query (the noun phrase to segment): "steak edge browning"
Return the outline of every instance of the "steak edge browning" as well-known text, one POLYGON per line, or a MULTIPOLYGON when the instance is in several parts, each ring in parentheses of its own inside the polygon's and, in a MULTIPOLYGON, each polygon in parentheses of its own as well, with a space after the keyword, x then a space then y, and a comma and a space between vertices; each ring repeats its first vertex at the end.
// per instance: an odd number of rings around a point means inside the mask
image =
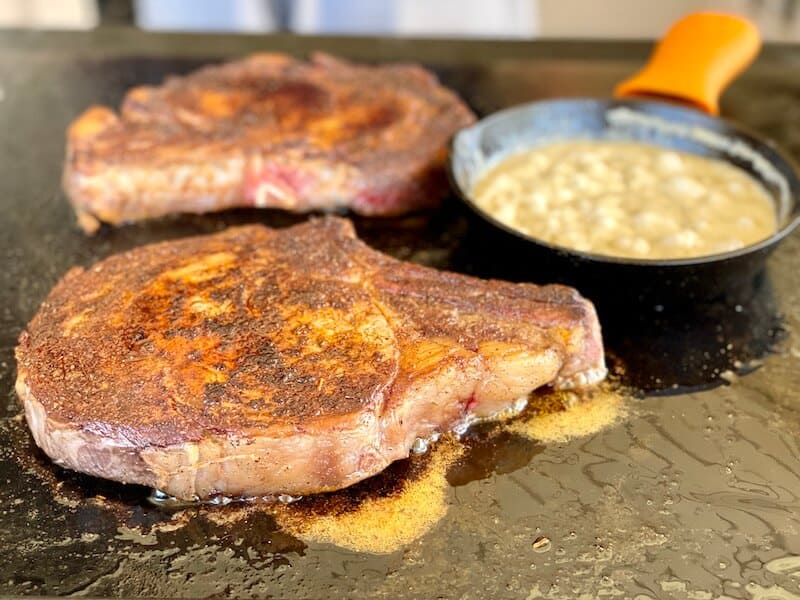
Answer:
POLYGON ((371 249, 356 238, 350 222, 329 216, 279 231, 256 225, 229 229, 220 233, 151 245, 110 257, 85 270, 74 268, 56 285, 19 340, 17 390, 35 441, 57 464, 98 477, 151 486, 185 500, 223 494, 233 496, 300 495, 342 488, 382 471, 389 463, 408 456, 413 442, 475 419, 493 418, 533 390, 547 384, 563 387, 592 385, 606 374, 599 325, 592 305, 571 288, 487 281, 401 262, 371 249))
POLYGON ((473 122, 475 116, 454 93, 441 86, 430 72, 414 64, 357 65, 317 53, 307 63, 281 54, 255 54, 241 60, 202 68, 188 75, 168 78, 162 85, 134 87, 126 95, 119 114, 104 106, 91 106, 69 126, 63 185, 84 230, 91 233, 103 222, 118 224, 176 213, 200 213, 247 206, 281 208, 299 212, 348 208, 363 215, 396 215, 418 209, 439 199, 448 189, 444 173, 448 141, 455 131, 473 122))

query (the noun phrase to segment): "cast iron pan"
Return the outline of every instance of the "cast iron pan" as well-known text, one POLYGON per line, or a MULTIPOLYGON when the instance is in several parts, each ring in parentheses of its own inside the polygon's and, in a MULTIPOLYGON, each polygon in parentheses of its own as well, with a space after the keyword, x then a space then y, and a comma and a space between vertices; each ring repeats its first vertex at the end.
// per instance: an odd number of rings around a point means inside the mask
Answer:
POLYGON ((739 125, 710 115, 718 113, 717 98, 724 88, 757 54, 760 44, 757 29, 741 18, 711 13, 695 13, 678 22, 661 41, 644 71, 617 87, 617 96, 640 95, 678 100, 693 108, 647 99, 563 99, 535 102, 495 113, 458 133, 452 143, 450 174, 454 186, 471 211, 483 236, 479 243, 503 249, 514 278, 538 281, 558 281, 575 286, 597 303, 601 314, 643 306, 688 305, 749 293, 755 279, 763 270, 767 256, 800 222, 800 181, 792 161, 773 143, 739 125), (689 259, 653 260, 618 258, 577 251, 544 242, 500 223, 474 203, 470 194, 476 180, 488 168, 510 154, 531 147, 571 139, 626 140, 643 142, 726 161, 746 171, 762 183, 774 201, 779 230, 762 242, 735 251, 689 259))

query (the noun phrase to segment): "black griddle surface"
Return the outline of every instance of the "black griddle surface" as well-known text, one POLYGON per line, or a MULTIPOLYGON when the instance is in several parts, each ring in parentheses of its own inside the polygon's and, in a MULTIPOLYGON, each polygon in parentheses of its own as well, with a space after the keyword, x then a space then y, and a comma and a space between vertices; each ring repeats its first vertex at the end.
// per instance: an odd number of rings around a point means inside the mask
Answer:
MULTIPOLYGON (((653 597, 758 597, 767 590, 800 594, 800 458, 797 441, 800 434, 800 348, 791 335, 800 318, 798 298, 800 240, 792 236, 770 260, 768 272, 730 299, 681 309, 668 302, 602 317, 612 362, 623 371, 622 380, 647 392, 625 424, 570 443, 546 447, 506 434, 482 446, 480 431, 469 437, 467 458, 450 475, 449 512, 425 537, 390 555, 359 554, 329 545, 305 543, 283 532, 265 514, 231 524, 218 524, 200 509, 183 527, 147 534, 153 524, 168 522, 171 515, 146 503, 147 489, 95 480, 54 467, 32 444, 12 389, 16 373, 13 354, 17 336, 58 278, 68 269, 144 243, 217 230, 231 224, 257 222, 283 227, 303 218, 272 211, 234 211, 208 216, 187 216, 102 231, 90 239, 79 233, 59 186, 66 124, 92 102, 117 106, 127 86, 158 82, 166 75, 255 50, 279 50, 303 54, 320 49, 363 60, 415 59, 434 69, 481 114, 524 101, 567 95, 603 96, 646 57, 646 44, 530 43, 156 35, 126 30, 102 30, 90 34, 0 33, 0 278, 0 482, 0 594, 85 594, 95 596, 209 596, 566 597, 611 595, 653 597), (552 540, 549 552, 534 552, 531 543, 542 535, 552 540)), ((355 220, 359 235, 372 246, 406 260, 474 274, 536 280, 536 273, 480 244, 460 203, 451 198, 437 211, 392 220, 355 220)), ((722 112, 779 141, 797 159, 800 155, 800 79, 792 76, 800 50, 772 47, 725 98, 722 112)), ((401 461, 373 486, 388 488, 415 466, 401 461)))

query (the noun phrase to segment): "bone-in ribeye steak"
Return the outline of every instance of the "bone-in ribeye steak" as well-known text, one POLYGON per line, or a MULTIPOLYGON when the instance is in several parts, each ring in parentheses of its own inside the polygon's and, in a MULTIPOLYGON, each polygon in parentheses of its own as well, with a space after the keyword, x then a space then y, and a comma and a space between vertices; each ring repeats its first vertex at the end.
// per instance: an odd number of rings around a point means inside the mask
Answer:
POLYGON ((444 167, 449 139, 456 130, 473 122, 475 117, 456 95, 439 84, 433 74, 419 66, 407 64, 375 66, 357 65, 319 54, 306 63, 281 54, 257 54, 238 61, 203 68, 185 77, 170 77, 160 87, 136 87, 127 93, 119 115, 107 107, 95 106, 83 113, 68 129, 64 186, 85 231, 92 232, 101 221, 116 224, 181 212, 200 213, 244 206, 271 207, 300 211, 348 208, 363 215, 394 215, 417 209, 438 199, 447 190, 444 167))
POLYGON ((356 238, 349 220, 330 217, 276 231, 259 225, 231 228, 220 233, 145 246, 108 258, 87 269, 73 268, 54 288, 19 340, 17 390, 36 443, 58 464, 97 476, 156 487, 180 498, 232 495, 304 494, 342 488, 379 472, 393 461, 407 456, 415 439, 446 431, 472 417, 489 418, 541 385, 584 386, 602 379, 606 373, 599 325, 592 305, 571 288, 482 280, 399 261, 369 248, 356 238))

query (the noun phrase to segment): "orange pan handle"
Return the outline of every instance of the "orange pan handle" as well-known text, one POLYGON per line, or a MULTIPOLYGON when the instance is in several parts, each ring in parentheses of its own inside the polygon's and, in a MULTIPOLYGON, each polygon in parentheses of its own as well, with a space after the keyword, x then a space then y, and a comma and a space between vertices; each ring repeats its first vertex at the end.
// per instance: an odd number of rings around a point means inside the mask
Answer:
POLYGON ((616 97, 640 96, 659 97, 687 104, 713 115, 719 114, 719 97, 730 82, 754 60, 761 46, 761 40, 757 27, 743 18, 731 15, 709 12, 700 12, 688 15, 675 23, 657 45, 646 66, 635 75, 619 84, 614 91, 616 97))

